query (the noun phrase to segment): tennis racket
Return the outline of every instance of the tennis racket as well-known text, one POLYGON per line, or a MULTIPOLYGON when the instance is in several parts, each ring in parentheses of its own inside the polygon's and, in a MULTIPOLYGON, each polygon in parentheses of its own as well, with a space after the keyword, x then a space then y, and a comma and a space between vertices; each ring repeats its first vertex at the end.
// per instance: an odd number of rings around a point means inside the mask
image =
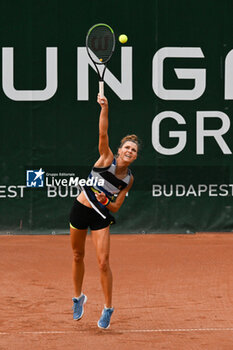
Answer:
POLYGON ((107 24, 100 23, 91 27, 88 32, 86 38, 86 46, 87 52, 90 58, 94 64, 99 77, 99 92, 101 99, 104 95, 104 76, 107 62, 109 61, 114 51, 115 47, 115 37, 113 29, 107 24), (103 66, 102 75, 100 71, 99 66, 103 66))

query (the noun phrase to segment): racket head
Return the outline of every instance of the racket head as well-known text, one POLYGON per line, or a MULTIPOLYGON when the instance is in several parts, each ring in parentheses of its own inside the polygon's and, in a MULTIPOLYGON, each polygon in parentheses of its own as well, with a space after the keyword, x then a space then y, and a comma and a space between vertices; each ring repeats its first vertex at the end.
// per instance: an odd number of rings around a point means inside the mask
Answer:
POLYGON ((106 64, 110 59, 114 51, 115 47, 115 37, 113 29, 108 25, 103 23, 98 23, 100 24, 96 24, 90 28, 87 34, 86 39, 86 46, 87 52, 92 61, 96 64, 106 64))

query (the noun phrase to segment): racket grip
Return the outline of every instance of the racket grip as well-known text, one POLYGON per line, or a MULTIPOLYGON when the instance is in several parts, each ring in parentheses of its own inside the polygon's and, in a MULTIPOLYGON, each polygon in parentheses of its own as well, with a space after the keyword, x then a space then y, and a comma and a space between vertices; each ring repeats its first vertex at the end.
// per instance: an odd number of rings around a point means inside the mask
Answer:
POLYGON ((104 96, 104 81, 99 81, 99 90, 100 98, 103 98, 104 96))

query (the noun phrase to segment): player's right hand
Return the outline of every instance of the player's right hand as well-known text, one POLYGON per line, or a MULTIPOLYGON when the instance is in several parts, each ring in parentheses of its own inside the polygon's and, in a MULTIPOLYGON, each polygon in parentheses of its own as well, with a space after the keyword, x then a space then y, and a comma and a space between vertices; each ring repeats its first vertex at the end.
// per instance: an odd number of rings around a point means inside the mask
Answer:
POLYGON ((104 96, 101 98, 99 93, 97 97, 97 101, 100 105, 102 109, 102 107, 107 107, 108 105, 108 101, 106 97, 104 96))

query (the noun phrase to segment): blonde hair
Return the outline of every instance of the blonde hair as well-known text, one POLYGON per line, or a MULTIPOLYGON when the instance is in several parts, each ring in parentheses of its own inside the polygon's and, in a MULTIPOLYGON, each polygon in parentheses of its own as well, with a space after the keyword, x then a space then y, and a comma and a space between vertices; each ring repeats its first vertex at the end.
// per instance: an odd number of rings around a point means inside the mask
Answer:
POLYGON ((140 142, 137 136, 138 135, 132 134, 131 135, 127 135, 123 138, 122 139, 120 142, 120 144, 119 148, 121 148, 124 144, 125 142, 129 141, 134 142, 137 146, 137 147, 139 151, 140 143, 140 142))

